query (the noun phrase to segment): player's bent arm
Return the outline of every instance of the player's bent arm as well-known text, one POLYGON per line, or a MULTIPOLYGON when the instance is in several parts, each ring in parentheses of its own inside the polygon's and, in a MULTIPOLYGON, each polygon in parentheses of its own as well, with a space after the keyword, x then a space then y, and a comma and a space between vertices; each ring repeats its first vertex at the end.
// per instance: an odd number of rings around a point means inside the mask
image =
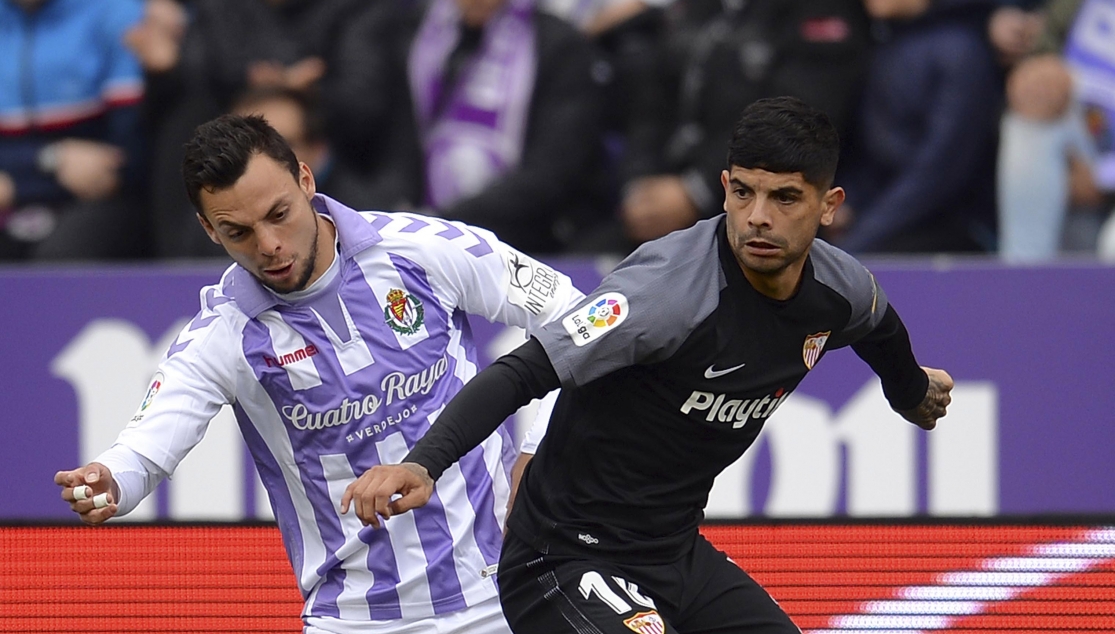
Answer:
POLYGON ((912 350, 908 332, 894 308, 888 304, 884 316, 872 331, 852 345, 853 349, 873 370, 881 379, 884 393, 892 408, 909 421, 925 429, 932 429, 936 423, 936 419, 943 415, 952 381, 945 372, 937 370, 932 373, 919 366, 912 350))

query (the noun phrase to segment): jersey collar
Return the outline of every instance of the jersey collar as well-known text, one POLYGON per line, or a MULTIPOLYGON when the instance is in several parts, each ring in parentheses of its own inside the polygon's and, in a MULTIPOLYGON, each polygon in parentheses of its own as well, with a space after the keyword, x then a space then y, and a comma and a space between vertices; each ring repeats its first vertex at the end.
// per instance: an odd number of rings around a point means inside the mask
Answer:
MULTIPOLYGON (((343 260, 349 260, 356 254, 382 241, 382 237, 373 225, 356 211, 325 195, 317 194, 311 200, 312 206, 316 212, 329 217, 336 227, 340 249, 339 257, 343 260)), ((248 318, 253 319, 266 310, 285 302, 262 286, 248 271, 238 265, 234 265, 224 280, 222 294, 233 298, 239 308, 248 318)))

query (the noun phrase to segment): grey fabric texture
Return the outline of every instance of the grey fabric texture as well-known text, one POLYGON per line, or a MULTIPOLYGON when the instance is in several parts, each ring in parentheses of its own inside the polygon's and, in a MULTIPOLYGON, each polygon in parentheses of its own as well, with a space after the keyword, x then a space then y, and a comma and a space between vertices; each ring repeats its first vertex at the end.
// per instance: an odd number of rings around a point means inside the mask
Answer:
POLYGON ((721 218, 711 218, 641 246, 604 279, 586 300, 562 319, 546 326, 537 336, 545 348, 563 385, 583 385, 623 367, 660 361, 672 356, 695 328, 717 308, 721 292, 726 283, 718 258, 716 233, 721 218), (617 293, 627 299, 627 312, 622 321, 600 333, 592 340, 579 347, 564 324, 569 315, 583 313, 586 307, 597 303, 603 296, 617 293))
POLYGON ((849 342, 857 340, 873 330, 883 318, 888 304, 887 297, 870 272, 857 260, 843 251, 817 238, 813 244, 810 255, 813 264, 815 281, 831 289, 847 300, 851 306, 851 314, 848 325, 838 338, 849 342))

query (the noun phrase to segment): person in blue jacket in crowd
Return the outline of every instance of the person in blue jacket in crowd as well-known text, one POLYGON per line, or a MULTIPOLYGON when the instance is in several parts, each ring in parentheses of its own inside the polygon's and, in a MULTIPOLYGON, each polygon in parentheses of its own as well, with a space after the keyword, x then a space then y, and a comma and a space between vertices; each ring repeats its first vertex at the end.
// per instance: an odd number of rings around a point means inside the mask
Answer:
POLYGON ((0 0, 0 260, 98 258, 138 256, 144 223, 137 207, 130 202, 142 183, 142 140, 139 109, 145 89, 139 64, 123 43, 126 31, 140 20, 143 8, 138 0, 0 0))

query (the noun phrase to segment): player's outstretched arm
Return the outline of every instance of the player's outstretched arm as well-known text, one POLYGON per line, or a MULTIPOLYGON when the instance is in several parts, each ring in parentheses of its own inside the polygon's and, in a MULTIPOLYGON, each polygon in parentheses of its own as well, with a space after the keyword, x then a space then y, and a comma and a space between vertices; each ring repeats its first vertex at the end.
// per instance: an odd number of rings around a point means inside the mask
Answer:
POLYGON ((346 488, 341 501, 341 513, 347 514, 351 505, 355 510, 355 514, 365 526, 370 525, 377 529, 381 527, 379 515, 386 519, 396 515, 425 505, 432 495, 434 482, 425 467, 414 463, 404 463, 397 465, 383 465, 372 467, 346 488), (402 495, 397 499, 391 500, 397 494, 402 495))
POLYGON ((93 462, 83 467, 68 471, 61 471, 55 474, 54 482, 62 487, 61 496, 79 516, 82 521, 88 524, 100 524, 117 514, 117 502, 120 498, 120 492, 110 470, 104 464, 93 462))
POLYGON ((931 430, 935 428, 938 420, 946 415, 947 406, 951 403, 951 391, 954 386, 954 381, 946 371, 922 366, 929 380, 925 396, 921 402, 913 408, 903 410, 895 409, 903 418, 925 430, 931 430))

